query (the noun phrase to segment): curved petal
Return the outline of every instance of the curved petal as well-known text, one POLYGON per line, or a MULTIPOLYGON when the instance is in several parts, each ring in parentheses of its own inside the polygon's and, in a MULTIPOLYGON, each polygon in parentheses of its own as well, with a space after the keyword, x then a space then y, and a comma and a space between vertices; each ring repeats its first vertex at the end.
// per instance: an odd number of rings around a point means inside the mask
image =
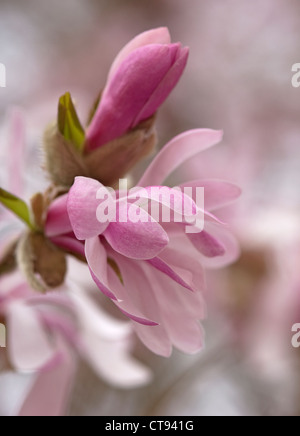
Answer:
POLYGON ((220 256, 225 256, 226 250, 222 243, 220 242, 214 237, 207 232, 203 230, 201 233, 196 233, 188 234, 189 239, 199 252, 203 254, 205 257, 212 258, 220 256))
POLYGON ((116 57, 112 65, 108 75, 108 82, 117 70, 125 59, 129 56, 129 54, 138 48, 151 44, 171 44, 171 37, 169 31, 166 27, 161 27, 159 28, 153 29, 144 32, 138 35, 127 44, 119 53, 116 57))
POLYGON ((178 284, 187 289, 191 291, 195 290, 183 280, 174 270, 174 269, 164 261, 158 257, 148 260, 148 263, 158 270, 167 275, 167 276, 178 284))
MULTIPOLYGON (((108 256, 99 238, 94 238, 86 241, 86 256, 92 276, 100 291, 113 300, 114 302, 124 314, 136 322, 149 326, 157 325, 157 323, 146 317, 140 309, 141 308, 135 306, 133 299, 131 298, 131 294, 127 295, 127 291, 120 281, 120 279, 108 264, 108 256)), ((114 259, 114 254, 111 249, 110 256, 114 259)))
POLYGON ((85 244, 85 253, 86 257, 92 277, 95 282, 103 294, 112 299, 117 301, 117 298, 114 293, 110 288, 108 281, 108 275, 107 268, 108 270, 107 262, 108 260, 106 251, 98 237, 96 237, 87 240, 85 244))
POLYGON ((136 185, 143 187, 153 185, 162 185, 163 183, 172 172, 187 160, 193 157, 199 153, 213 146, 221 141, 223 135, 223 131, 218 131, 207 129, 199 129, 186 132, 178 136, 168 143, 160 152, 152 162, 140 180, 136 185))
POLYGON ((77 254, 84 257, 85 255, 84 243, 83 242, 76 239, 74 235, 61 235, 63 236, 59 236, 50 238, 51 242, 55 245, 61 248, 66 251, 77 254))
POLYGON ((93 179, 82 177, 77 177, 69 193, 67 203, 67 209, 72 228, 78 240, 85 240, 96 236, 102 234, 109 224, 109 221, 102 223, 97 219, 97 210, 100 204, 100 200, 104 199, 106 195, 108 200, 113 205, 114 201, 109 191, 99 182, 93 179))
POLYGON ((119 253, 131 259, 150 259, 157 256, 167 245, 169 241, 167 233, 163 230, 162 226, 152 219, 148 213, 134 204, 125 204, 120 203, 119 212, 119 222, 115 223, 111 223, 104 233, 105 238, 112 248, 119 253), (142 222, 133 222, 133 215, 140 218, 142 222))
POLYGON ((87 145, 89 152, 121 136, 134 126, 134 121, 164 78, 172 67, 176 58, 180 44, 161 45, 153 44, 139 48, 130 54, 115 73, 111 79, 103 94, 101 102, 89 128, 87 132, 87 145))
POLYGON ((64 416, 67 412, 68 405, 76 370, 76 359, 67 351, 66 347, 60 346, 60 358, 55 366, 49 370, 42 371, 38 374, 34 383, 20 410, 18 416, 24 417, 37 416, 64 416))
POLYGON ((63 195, 54 200, 47 211, 47 215, 45 227, 45 232, 47 236, 51 238, 56 236, 61 235, 72 232, 72 228, 67 209, 68 194, 63 195))
POLYGON ((195 202, 195 189, 199 187, 204 188, 205 204, 205 208, 210 211, 216 210, 226 206, 238 198, 241 194, 241 189, 237 186, 231 183, 224 181, 223 180, 211 180, 194 180, 180 185, 180 187, 184 189, 185 187, 192 188, 194 193, 193 198, 195 202))

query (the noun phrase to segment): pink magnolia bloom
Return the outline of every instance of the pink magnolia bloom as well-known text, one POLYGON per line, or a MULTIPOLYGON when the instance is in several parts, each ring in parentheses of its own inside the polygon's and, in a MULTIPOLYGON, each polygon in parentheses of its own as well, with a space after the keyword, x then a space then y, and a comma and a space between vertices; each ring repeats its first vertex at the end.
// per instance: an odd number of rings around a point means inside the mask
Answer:
MULTIPOLYGON (((78 238, 85 240, 85 254, 93 278, 101 291, 113 300, 120 310, 134 321, 134 327, 138 335, 145 345, 156 353, 165 356, 171 355, 173 345, 185 352, 193 353, 201 349, 203 342, 203 335, 199 319, 204 318, 205 310, 201 292, 204 288, 204 276, 203 267, 221 267, 236 259, 239 251, 235 240, 229 231, 209 213, 205 214, 205 223, 203 232, 187 235, 182 224, 160 224, 152 219, 145 223, 119 222, 99 223, 96 216, 98 202, 96 195, 102 185, 91 179, 78 178, 69 194, 67 204, 69 216, 73 231, 78 238)), ((219 142, 222 137, 222 132, 201 129, 185 133, 175 138, 159 153, 138 183, 139 187, 160 186, 173 171, 186 160, 219 142)), ((212 180, 200 180, 184 184, 191 187, 205 187, 205 195, 206 209, 213 211, 222 207, 239 196, 240 190, 230 183, 212 180)), ((56 217, 55 204, 50 207, 47 228, 51 228, 56 217)), ((65 232, 70 232, 64 211, 65 232)), ((127 215, 128 209, 120 213, 127 215)), ((60 233, 58 224, 56 232, 60 233)), ((174 200, 174 210, 177 204, 174 200)))
POLYGON ((151 117, 166 99, 178 82, 183 72, 187 62, 189 50, 182 47, 180 43, 172 44, 168 28, 158 28, 140 34, 125 46, 117 56, 110 70, 105 88, 98 108, 87 133, 87 147, 89 151, 93 150, 121 136, 141 122, 151 117))
POLYGON ((35 373, 32 385, 18 415, 25 416, 54 416, 66 414, 69 398, 76 373, 78 354, 87 361, 99 376, 115 386, 124 388, 140 386, 150 380, 150 371, 130 356, 132 330, 129 323, 117 321, 95 306, 85 290, 78 286, 78 274, 82 283, 86 274, 86 267, 76 262, 76 264, 70 264, 72 277, 62 289, 45 296, 39 296, 30 289, 18 273, 1 278, 0 299, 0 315, 5 316, 8 338, 7 350, 11 364, 19 371, 35 373))

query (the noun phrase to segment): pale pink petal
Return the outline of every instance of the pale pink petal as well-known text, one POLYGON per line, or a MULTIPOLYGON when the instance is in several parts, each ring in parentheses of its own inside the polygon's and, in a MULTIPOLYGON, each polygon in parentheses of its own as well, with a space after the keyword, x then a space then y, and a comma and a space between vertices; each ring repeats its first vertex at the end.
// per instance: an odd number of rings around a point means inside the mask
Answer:
POLYGON ((91 124, 88 129, 87 134, 87 146, 90 151, 95 149, 121 136, 134 126, 134 122, 137 116, 148 102, 150 98, 173 65, 178 51, 179 44, 162 45, 152 44, 138 49, 130 54, 115 73, 111 79, 103 94, 101 102, 91 124))
POLYGON ((22 303, 14 303, 10 308, 8 315, 8 338, 10 358, 13 366, 22 371, 33 371, 42 367, 52 360, 55 353, 55 344, 51 343, 50 338, 47 333, 43 328, 42 324, 35 310, 32 308, 21 302, 22 303))
MULTIPOLYGON (((161 253, 159 257, 173 269, 193 290, 205 290, 205 276, 201 261, 199 254, 196 249, 191 243, 185 234, 182 232, 180 233, 175 233, 170 236, 170 242, 167 248, 161 253)), ((198 306, 198 312, 201 310, 198 306)))
POLYGON ((92 277, 95 282, 102 293, 112 299, 114 302, 125 315, 137 322, 148 326, 152 326, 157 324, 156 322, 144 316, 142 312, 132 299, 128 297, 127 290, 121 283, 120 279, 108 264, 108 254, 113 259, 116 254, 111 250, 104 248, 99 238, 92 238, 86 241, 86 256, 92 277))
POLYGON ((8 187, 9 191, 21 197, 24 193, 24 181, 23 177, 24 171, 25 149, 26 144, 25 141, 25 127, 24 116, 18 109, 14 109, 11 114, 10 119, 10 132, 9 149, 7 152, 7 156, 9 157, 8 174, 9 179, 8 183, 8 187))
POLYGON ((169 241, 167 233, 163 230, 162 226, 152 219, 148 213, 134 204, 129 205, 120 203, 119 212, 119 220, 126 221, 128 222, 123 222, 111 223, 104 233, 105 238, 112 248, 116 251, 131 259, 150 259, 157 256, 167 245, 169 241), (135 212, 144 222, 131 223, 130 212, 135 212))
POLYGON ((135 324, 134 329, 137 335, 143 344, 150 350, 154 353, 160 356, 167 358, 171 356, 172 352, 172 344, 164 326, 162 325, 150 328, 140 324, 135 324))
POLYGON ((188 234, 189 239, 196 248, 201 253, 206 257, 211 258, 222 256, 226 253, 226 249, 221 242, 207 232, 203 230, 202 232, 196 233, 188 234))
POLYGON ((82 326, 81 338, 83 343, 85 359, 89 362, 98 375, 114 386, 124 388, 132 388, 140 386, 150 381, 151 377, 150 371, 143 365, 134 359, 130 354, 132 329, 129 322, 127 323, 115 320, 99 308, 82 296, 78 301, 78 315, 81 320, 82 326))
POLYGON ((155 158, 150 165, 140 180, 137 184, 139 186, 162 185, 170 174, 187 160, 193 157, 199 153, 213 146, 221 141, 223 135, 223 131, 218 131, 206 129, 199 129, 186 132, 176 137, 165 146, 155 158))
POLYGON ((110 71, 108 75, 108 82, 114 74, 122 63, 128 56, 132 52, 138 48, 151 44, 171 44, 171 39, 169 31, 165 26, 160 28, 152 29, 148 31, 142 33, 138 35, 127 44, 119 53, 116 57, 111 67, 110 71))
POLYGON ((155 113, 157 109, 162 105, 173 89, 174 89, 182 75, 188 62, 189 50, 188 48, 180 48, 178 51, 177 59, 172 67, 161 82, 155 91, 151 96, 148 101, 137 116, 135 120, 133 125, 136 126, 142 121, 147 119, 155 113))
POLYGON ((205 230, 217 240, 225 249, 225 253, 223 256, 211 257, 213 258, 206 257, 200 254, 201 258, 201 262, 205 268, 221 268, 227 266, 235 261, 239 258, 240 254, 240 248, 237 240, 234 236, 230 231, 231 230, 219 226, 212 223, 205 223, 205 230))
MULTIPOLYGON (((144 208, 153 217, 158 221, 163 221, 162 219, 167 209, 174 212, 174 219, 177 218, 181 222, 185 222, 184 216, 186 219, 195 217, 200 211, 193 199, 183 193, 180 189, 176 189, 165 186, 151 186, 141 189, 137 188, 130 192, 127 198, 129 200, 134 199, 136 204, 144 208)), ((168 213, 167 217, 172 219, 172 214, 168 213)))
MULTIPOLYGON (((133 261, 117 254, 112 255, 119 268, 125 285, 122 289, 122 302, 116 304, 118 307, 129 312, 137 312, 138 309, 146 318, 155 320, 159 324, 164 323, 161 317, 160 302, 153 292, 152 278, 151 271, 156 271, 149 265, 147 270, 144 266, 145 262, 141 261, 133 261)), ((172 347, 163 325, 156 325, 149 326, 135 322, 133 326, 139 337, 148 348, 157 354, 167 357, 171 354, 172 347)))
POLYGON ((45 232, 48 237, 52 237, 72 232, 72 228, 68 214, 67 207, 67 203, 68 195, 66 194, 54 200, 47 211, 47 215, 45 228, 45 232))
POLYGON ((97 209, 102 201, 98 197, 100 190, 113 202, 113 200, 108 190, 99 182, 93 179, 82 177, 77 177, 68 195, 67 208, 72 228, 78 240, 85 240, 96 236, 102 234, 109 224, 109 222, 101 223, 97 218, 97 209))
POLYGON ((221 208, 226 206, 238 198, 241 194, 241 189, 235 185, 231 183, 225 181, 217 180, 195 180, 180 185, 180 187, 184 189, 186 187, 193 188, 193 197, 195 202, 196 194, 196 188, 204 188, 205 204, 205 209, 211 211, 221 208))
MULTIPOLYGON (((169 278, 179 284, 183 287, 191 291, 195 290, 183 280, 174 270, 174 269, 164 261, 158 257, 146 261, 152 266, 168 276, 169 278)), ((169 286, 172 286, 171 282, 169 286)))
POLYGON ((76 369, 76 359, 65 347, 61 346, 60 349, 60 358, 55 367, 47 371, 42 371, 38 374, 34 383, 27 397, 24 402, 18 415, 22 417, 39 416, 63 416, 67 413, 72 387, 74 381, 76 369))

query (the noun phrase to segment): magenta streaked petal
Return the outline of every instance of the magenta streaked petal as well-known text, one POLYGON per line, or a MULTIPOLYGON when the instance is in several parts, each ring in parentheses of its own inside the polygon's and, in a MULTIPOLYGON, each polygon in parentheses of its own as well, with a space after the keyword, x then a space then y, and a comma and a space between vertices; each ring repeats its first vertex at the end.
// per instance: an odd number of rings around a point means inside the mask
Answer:
POLYGON ((224 181, 223 180, 211 180, 194 180, 180 185, 180 187, 184 189, 186 187, 193 188, 193 198, 195 202, 196 196, 196 188, 204 188, 205 204, 205 208, 209 211, 213 211, 221 208, 226 206, 235 200, 238 199, 241 194, 241 189, 237 186, 231 183, 224 181))
POLYGON ((60 358, 55 366, 47 371, 43 371, 38 374, 34 383, 19 412, 18 416, 24 417, 37 416, 64 416, 67 412, 72 387, 75 376, 76 368, 76 360, 72 354, 67 350, 66 346, 60 346, 60 358))
POLYGON ((106 240, 115 251, 131 259, 150 259, 158 255, 167 245, 169 241, 167 233, 163 230, 162 226, 152 219, 148 213, 134 204, 133 205, 119 203, 119 220, 126 221, 124 222, 111 223, 104 233, 106 240), (134 213, 141 218, 144 222, 133 222, 129 214, 134 213))
POLYGON ((100 205, 100 201, 97 197, 100 190, 103 190, 103 193, 107 193, 107 197, 111 198, 109 191, 99 182, 93 179, 82 177, 77 177, 68 195, 67 208, 72 228, 78 240, 85 240, 94 237, 103 233, 108 226, 110 222, 100 223, 97 218, 97 209, 100 205))
POLYGON ((240 254, 240 247, 238 241, 229 229, 216 225, 212 223, 205 223, 205 230, 213 237, 223 246, 225 250, 225 254, 223 256, 211 257, 211 258, 201 255, 201 262, 205 268, 210 268, 212 269, 225 267, 234 262, 239 258, 240 254))
POLYGON ((190 196, 184 194, 180 188, 178 189, 172 188, 165 186, 152 186, 139 189, 138 188, 128 195, 128 200, 134 199, 136 204, 142 206, 147 204, 147 210, 155 219, 160 220, 164 208, 168 209, 174 212, 176 217, 182 222, 185 222, 184 216, 187 219, 195 217, 199 211, 200 212, 196 204, 190 196))
POLYGON ((161 27, 159 28, 153 29, 144 32, 138 35, 127 44, 119 53, 116 57, 111 67, 110 71, 108 75, 108 82, 113 75, 117 70, 125 59, 135 50, 141 47, 151 44, 171 44, 171 37, 169 31, 166 27, 161 27))
POLYGON ((218 131, 207 129, 199 129, 186 132, 178 136, 168 143, 158 154, 152 162, 140 180, 136 185, 141 186, 162 185, 171 173, 186 161, 201 152, 215 145, 221 141, 223 135, 223 131, 218 131))
POLYGON ((199 252, 203 254, 206 257, 212 258, 215 257, 222 256, 225 254, 226 250, 222 243, 210 234, 204 230, 199 233, 194 233, 188 234, 189 239, 199 252))
POLYGON ((67 209, 67 205, 68 193, 54 200, 50 206, 47 212, 47 216, 45 228, 45 232, 48 237, 53 237, 67 233, 72 232, 72 228, 69 217, 67 209))
POLYGON ((134 261, 118 254, 114 253, 110 250, 112 258, 114 259, 120 270, 120 271, 124 285, 121 288, 119 284, 118 296, 121 301, 116 303, 121 311, 137 323, 150 326, 154 326, 160 324, 160 314, 159 305, 152 291, 152 286, 150 278, 145 273, 143 269, 144 261, 134 261))

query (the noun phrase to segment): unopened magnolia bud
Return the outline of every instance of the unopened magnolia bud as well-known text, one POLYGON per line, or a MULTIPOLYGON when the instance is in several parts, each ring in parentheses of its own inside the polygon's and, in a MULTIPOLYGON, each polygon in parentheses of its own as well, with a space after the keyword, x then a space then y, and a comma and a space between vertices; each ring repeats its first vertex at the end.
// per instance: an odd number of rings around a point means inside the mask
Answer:
POLYGON ((45 169, 46 169, 53 184, 57 186, 61 186, 67 188, 71 187, 76 176, 87 176, 88 174, 83 160, 81 155, 72 144, 65 140, 64 138, 58 130, 57 125, 53 122, 46 130, 44 136, 45 169))
POLYGON ((27 279, 32 288, 40 292, 45 292, 51 288, 55 288, 63 284, 67 270, 67 265, 65 255, 62 251, 52 244, 44 235, 37 233, 28 233, 22 237, 18 245, 17 252, 17 259, 19 267, 27 279))
POLYGON ((108 143, 92 152, 85 154, 85 165, 87 169, 89 177, 96 179, 106 186, 113 186, 117 181, 125 176, 138 162, 152 153, 157 143, 157 138, 155 126, 155 116, 152 117, 121 137, 108 143))

